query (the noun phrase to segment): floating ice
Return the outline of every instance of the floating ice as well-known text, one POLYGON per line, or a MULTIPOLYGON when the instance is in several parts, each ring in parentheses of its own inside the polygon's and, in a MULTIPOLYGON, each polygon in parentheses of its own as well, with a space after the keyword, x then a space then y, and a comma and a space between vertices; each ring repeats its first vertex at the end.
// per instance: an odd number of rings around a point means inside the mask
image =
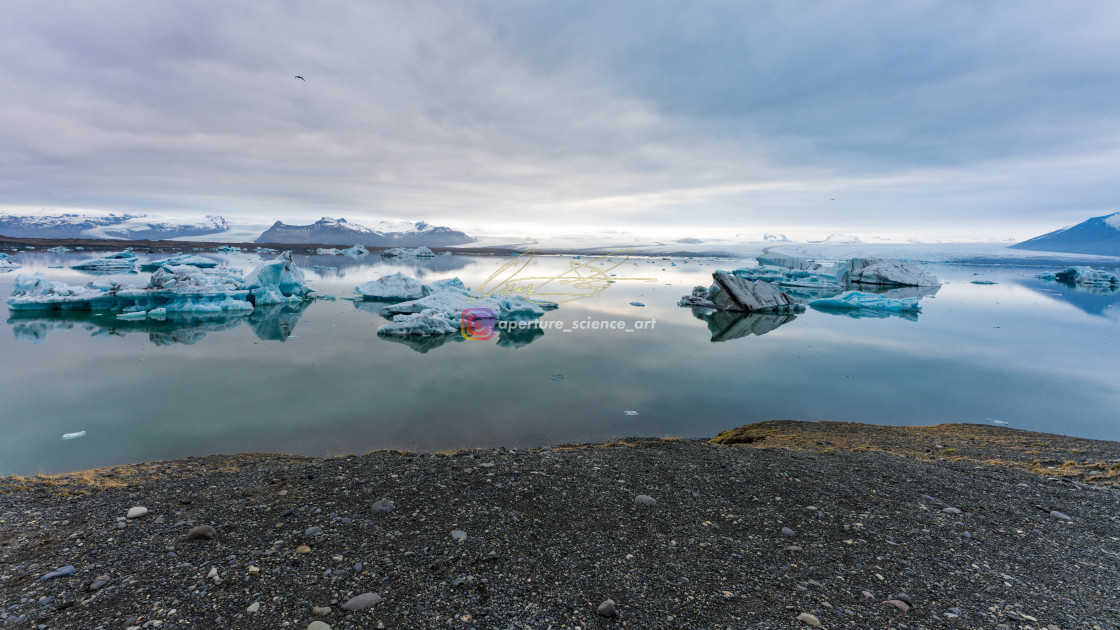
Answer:
POLYGON ((453 334, 458 332, 458 328, 452 325, 444 312, 428 309, 418 313, 397 315, 393 318, 393 322, 379 327, 377 331, 377 335, 398 336, 433 336, 453 334))
POLYGON ((358 286, 353 291, 368 300, 395 301, 415 300, 424 297, 426 293, 420 281, 398 273, 385 276, 358 286))
POLYGON ((21 268, 21 264, 8 260, 3 259, 5 258, 0 258, 0 272, 9 271, 16 269, 21 268))
POLYGON ((406 248, 392 248, 381 253, 382 257, 434 257, 435 255, 429 247, 422 246, 414 249, 406 248))
POLYGON ((630 302, 630 305, 637 307, 644 307, 645 305, 644 303, 633 301, 634 302, 630 302))
POLYGON ((76 432, 63 434, 62 437, 63 440, 68 440, 83 437, 87 434, 85 430, 76 432))
POLYGON ((813 308, 824 310, 862 310, 904 313, 919 313, 921 309, 916 298, 893 298, 882 295, 866 293, 855 291, 847 291, 835 297, 814 300, 809 303, 813 308))
POLYGON ((294 264, 290 251, 286 251, 274 260, 265 262, 259 265, 243 279, 243 287, 249 290, 255 304, 278 304, 301 301, 313 290, 304 283, 304 273, 294 264))
POLYGON ((127 250, 106 255, 100 258, 111 260, 136 260, 137 256, 131 249, 125 249, 127 250))
POLYGON ((1037 276, 1039 279, 1052 280, 1085 286, 1105 286, 1120 285, 1120 278, 1115 274, 1085 266, 1074 266, 1058 272, 1046 272, 1037 276))
POLYGON ((72 269, 87 271, 108 273, 125 272, 134 272, 136 267, 136 262, 135 255, 130 258, 123 258, 116 255, 107 257, 83 260, 71 266, 72 269))
POLYGON ((64 246, 56 246, 58 247, 48 248, 46 251, 54 253, 65 253, 71 250, 64 246))
POLYGON ((161 267, 182 266, 191 266, 201 268, 212 268, 217 267, 218 261, 208 258, 196 255, 185 254, 142 264, 140 267, 140 271, 155 271, 161 267))
POLYGON ((321 255, 339 255, 343 252, 336 248, 316 248, 316 254, 321 255))
POLYGON ((368 250, 360 244, 355 244, 354 246, 346 249, 342 250, 342 254, 350 256, 357 257, 364 256, 369 254, 368 250))
POLYGON ((800 310, 805 307, 795 303, 794 299, 767 282, 747 280, 723 271, 717 271, 712 274, 714 282, 710 288, 706 289, 702 286, 695 287, 691 295, 682 297, 678 304, 682 306, 692 306, 743 312, 775 312, 800 310))
POLYGON ((624 410, 624 414, 630 416, 636 416, 640 414, 635 410, 624 410))
POLYGON ((1003 426, 1009 425, 1009 422, 1001 420, 994 419, 988 418, 988 421, 998 425, 1005 425, 1003 426))
POLYGON ((780 286, 840 290, 852 284, 935 287, 940 285, 937 279, 911 264, 891 259, 856 258, 832 263, 823 263, 786 256, 758 256, 759 267, 737 269, 730 273, 748 280, 771 282, 780 286))

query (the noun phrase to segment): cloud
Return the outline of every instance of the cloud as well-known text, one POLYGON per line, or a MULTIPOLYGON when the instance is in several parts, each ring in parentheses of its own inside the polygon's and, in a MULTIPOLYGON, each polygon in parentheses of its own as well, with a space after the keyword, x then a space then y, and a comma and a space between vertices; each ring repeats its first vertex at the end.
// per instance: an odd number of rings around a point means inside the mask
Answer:
POLYGON ((743 230, 745 226, 820 226, 824 229, 949 230, 967 222, 989 232, 1009 222, 1044 227, 1115 208, 1120 68, 1109 62, 1120 54, 1120 6, 1088 2, 1075 11, 1045 3, 703 3, 340 3, 245 5, 226 3, 64 2, 10 7, 0 30, 0 85, 0 204, 175 211, 291 219, 332 215, 424 219, 460 225, 511 220, 546 230, 559 217, 583 225, 618 227, 693 225, 743 230))

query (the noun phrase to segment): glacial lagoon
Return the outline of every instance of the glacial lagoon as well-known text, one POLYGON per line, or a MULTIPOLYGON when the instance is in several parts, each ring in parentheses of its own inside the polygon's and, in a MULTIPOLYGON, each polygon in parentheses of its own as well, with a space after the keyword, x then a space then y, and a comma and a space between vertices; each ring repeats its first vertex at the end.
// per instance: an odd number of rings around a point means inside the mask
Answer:
MULTIPOLYGON (((676 302, 696 285, 710 285, 712 270, 750 266, 753 260, 631 258, 614 270, 616 281, 599 295, 563 303, 545 315, 546 329, 498 331, 490 340, 466 340, 461 335, 410 341, 377 336, 381 303, 349 301, 355 286, 397 271, 428 283, 454 276, 477 288, 509 260, 504 256, 440 256, 430 259, 296 255, 311 287, 336 299, 267 307, 236 315, 185 314, 160 320, 124 321, 109 313, 3 311, 0 328, 0 474, 33 474, 214 453, 265 452, 330 455, 382 449, 434 450, 501 445, 515 447, 608 440, 620 436, 708 436, 740 424, 769 419, 842 420, 881 424, 1004 423, 1017 428, 1117 441, 1120 432, 1120 293, 1072 287, 1034 277, 1061 267, 923 265, 943 283, 939 289, 896 293, 920 298, 921 313, 869 314, 807 310, 802 313, 746 315, 681 308, 676 302), (590 328, 593 321, 623 322, 626 328, 590 328)), ((0 297, 10 295, 18 273, 41 272, 51 280, 81 285, 94 277, 66 267, 89 255, 30 252, 11 258, 24 268, 0 275, 0 297)), ((536 256, 530 264, 533 275, 554 276, 570 266, 571 256, 536 256)), ((248 272, 261 258, 254 253, 198 252, 248 272)), ((123 283, 145 284, 148 273, 110 275, 123 283)))

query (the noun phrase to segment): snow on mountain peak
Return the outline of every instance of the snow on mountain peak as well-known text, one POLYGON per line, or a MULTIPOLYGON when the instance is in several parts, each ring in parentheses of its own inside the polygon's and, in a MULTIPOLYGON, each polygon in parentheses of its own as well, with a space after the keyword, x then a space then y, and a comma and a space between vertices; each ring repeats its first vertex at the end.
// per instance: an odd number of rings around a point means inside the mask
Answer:
POLYGON ((1117 212, 1110 215, 1103 217, 1104 222, 1111 227, 1120 230, 1120 212, 1117 212))

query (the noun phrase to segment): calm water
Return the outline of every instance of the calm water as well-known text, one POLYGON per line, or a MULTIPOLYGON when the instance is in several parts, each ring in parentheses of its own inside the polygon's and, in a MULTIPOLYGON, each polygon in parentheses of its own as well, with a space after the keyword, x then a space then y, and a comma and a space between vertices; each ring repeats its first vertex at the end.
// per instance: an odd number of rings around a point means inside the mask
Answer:
MULTIPOLYGON (((386 321, 371 303, 319 300, 304 307, 261 310, 248 317, 203 317, 163 322, 123 322, 112 316, 7 314, 0 327, 0 474, 57 472, 112 464, 215 453, 276 451, 306 454, 333 454, 391 448, 422 450, 494 445, 520 446, 603 440, 620 436, 709 436, 728 428, 766 419, 848 420, 882 424, 1006 421, 1011 427, 1120 440, 1120 296, 1087 292, 1033 279, 1043 269, 928 265, 945 285, 923 300, 918 318, 859 318, 811 310, 793 317, 719 315, 706 321, 675 302, 697 284, 709 285, 711 271, 747 265, 730 261, 633 258, 615 271, 619 277, 657 278, 655 283, 621 280, 597 297, 566 303, 545 316, 546 321, 614 320, 656 322, 638 330, 549 330, 472 342, 455 335, 443 341, 409 344, 376 337, 376 328, 386 321), (64 441, 61 435, 80 431, 86 436, 64 441)), ((319 293, 350 297, 355 285, 398 270, 426 281, 456 276, 478 287, 506 258, 454 256, 410 264, 387 264, 374 255, 358 262, 345 257, 295 257, 319 293)), ((57 267, 85 256, 26 253, 15 258, 25 269, 0 275, 0 295, 8 296, 17 274, 40 270, 53 280, 84 284, 91 276, 57 267)), ((568 266, 570 257, 537 257, 530 265, 534 275, 554 275, 568 266)), ((231 266, 251 269, 257 255, 207 253, 231 266)), ((143 285, 148 274, 116 276, 143 285)))

